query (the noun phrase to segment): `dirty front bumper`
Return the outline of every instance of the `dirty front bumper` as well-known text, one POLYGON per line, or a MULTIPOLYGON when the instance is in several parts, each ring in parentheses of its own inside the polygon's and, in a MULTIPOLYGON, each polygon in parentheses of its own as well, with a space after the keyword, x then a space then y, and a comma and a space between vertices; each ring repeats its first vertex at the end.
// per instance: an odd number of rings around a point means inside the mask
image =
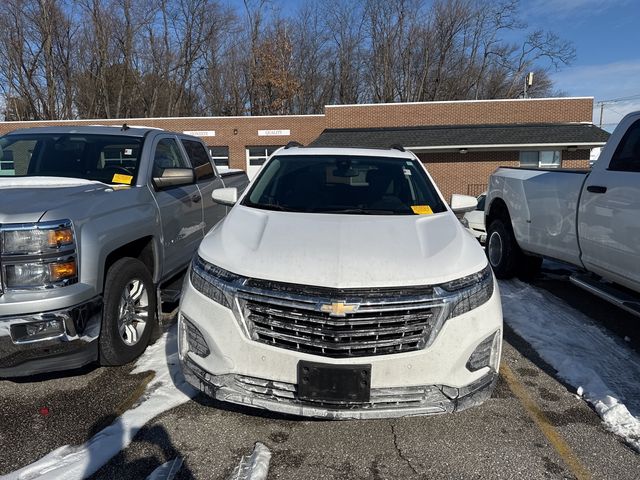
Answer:
POLYGON ((71 307, 40 313, 32 313, 20 315, 0 316, 0 378, 26 376, 41 373, 66 370, 80 367, 97 360, 98 350, 98 338, 100 329, 102 310, 102 297, 96 297, 90 300, 71 307), (37 334, 38 328, 45 325, 46 329, 37 334))
POLYGON ((296 384, 266 380, 237 374, 210 375, 187 357, 182 358, 182 369, 186 379, 190 384, 218 400, 255 408, 263 409, 285 414, 337 420, 387 418, 441 414, 459 411, 478 405, 490 398, 498 379, 498 374, 492 369, 484 376, 463 388, 459 388, 437 385, 372 389, 369 402, 358 404, 333 404, 325 402, 302 401, 298 398, 296 384))

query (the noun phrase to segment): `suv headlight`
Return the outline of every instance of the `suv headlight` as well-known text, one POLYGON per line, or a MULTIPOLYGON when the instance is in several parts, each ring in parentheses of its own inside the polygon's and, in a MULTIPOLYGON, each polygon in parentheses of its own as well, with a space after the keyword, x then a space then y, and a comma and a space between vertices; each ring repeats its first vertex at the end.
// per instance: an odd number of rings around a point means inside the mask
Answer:
POLYGON ((238 287, 244 282, 244 277, 239 276, 227 271, 208 262, 196 255, 192 262, 190 274, 190 279, 192 284, 198 291, 217 303, 231 309, 234 304, 234 297, 238 287))
POLYGON ((2 267, 1 271, 3 282, 7 289, 20 289, 49 288, 69 285, 78 281, 78 274, 76 247, 74 230, 70 219, 61 221, 30 224, 4 225, 0 231, 0 253, 2 267))
POLYGON ((491 298, 494 288, 493 276, 491 268, 487 263, 487 266, 479 272, 439 285, 441 295, 449 298, 451 303, 450 312, 447 318, 453 318, 476 308, 487 302, 491 298))

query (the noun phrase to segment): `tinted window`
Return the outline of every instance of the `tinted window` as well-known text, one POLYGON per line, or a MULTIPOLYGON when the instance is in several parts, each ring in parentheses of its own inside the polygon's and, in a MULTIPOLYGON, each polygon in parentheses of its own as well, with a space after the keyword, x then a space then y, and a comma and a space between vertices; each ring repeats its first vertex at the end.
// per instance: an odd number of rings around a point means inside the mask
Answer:
POLYGON ((68 134, 37 134, 33 135, 10 135, 0 138, 0 176, 46 176, 79 178, 99 181, 110 184, 133 184, 137 175, 142 139, 134 137, 110 135, 68 134))
POLYGON ((273 158, 261 173, 242 204, 260 209, 318 213, 371 214, 387 215, 391 214, 406 215, 433 212, 444 212, 446 208, 418 161, 379 157, 347 156, 306 156, 280 156, 273 158))
POLYGON ((622 140, 616 150, 612 158, 609 166, 609 170, 622 171, 627 171, 640 172, 640 120, 632 124, 632 125, 625 134, 622 140))
POLYGON ((173 138, 165 138, 160 140, 156 146, 155 152, 154 154, 153 177, 161 177, 165 169, 170 168, 191 168, 187 163, 181 153, 177 143, 173 138))
POLYGON ((182 139, 182 143, 188 155, 195 172, 196 177, 198 180, 214 177, 214 170, 208 155, 204 147, 200 142, 182 139))

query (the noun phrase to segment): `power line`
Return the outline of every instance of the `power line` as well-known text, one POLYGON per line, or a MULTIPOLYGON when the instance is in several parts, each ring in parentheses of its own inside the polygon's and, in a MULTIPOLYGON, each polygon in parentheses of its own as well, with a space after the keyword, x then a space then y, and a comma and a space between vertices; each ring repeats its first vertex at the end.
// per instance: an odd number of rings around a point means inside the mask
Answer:
POLYGON ((608 103, 614 103, 631 100, 638 99, 640 99, 640 94, 635 94, 630 96, 611 99, 598 101, 596 105, 600 105, 608 103))

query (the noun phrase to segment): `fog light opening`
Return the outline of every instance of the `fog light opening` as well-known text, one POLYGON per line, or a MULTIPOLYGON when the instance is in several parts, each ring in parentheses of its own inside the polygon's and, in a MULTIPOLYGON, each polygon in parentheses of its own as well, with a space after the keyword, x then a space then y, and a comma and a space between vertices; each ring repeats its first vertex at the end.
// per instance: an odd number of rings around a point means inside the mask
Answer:
POLYGON ((496 331, 490 336, 483 340, 475 349, 469 358, 466 364, 467 369, 472 372, 479 370, 485 367, 491 367, 495 370, 497 370, 497 360, 499 355, 500 337, 500 331, 496 331))
POLYGON ((27 342, 31 342, 40 340, 56 338, 64 334, 65 330, 63 319, 57 318, 36 322, 13 325, 11 327, 11 335, 15 343, 27 342))

